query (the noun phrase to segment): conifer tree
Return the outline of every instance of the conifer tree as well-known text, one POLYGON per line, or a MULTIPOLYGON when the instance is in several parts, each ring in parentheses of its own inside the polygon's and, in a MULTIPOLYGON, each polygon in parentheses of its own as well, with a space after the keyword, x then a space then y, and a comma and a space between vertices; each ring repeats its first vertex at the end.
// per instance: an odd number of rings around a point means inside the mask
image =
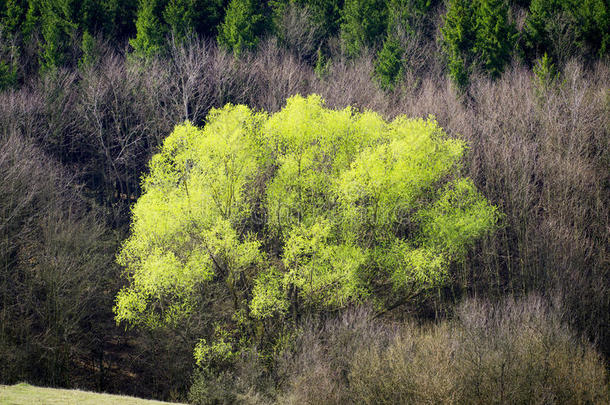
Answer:
POLYGON ((447 59, 447 63, 451 79, 461 88, 465 88, 468 84, 473 56, 472 52, 476 42, 476 19, 475 8, 470 0, 449 0, 447 13, 444 18, 444 23, 441 29, 443 51, 447 59))
POLYGON ((42 40, 40 56, 40 71, 44 72, 52 70, 64 64, 66 60, 68 48, 73 35, 78 26, 74 19, 74 4, 69 0, 60 0, 53 2, 43 2, 40 17, 42 40))
POLYGON ((219 44, 233 51, 237 57, 243 50, 253 48, 257 45, 264 28, 264 18, 261 12, 257 8, 256 3, 252 0, 231 0, 226 10, 225 18, 219 29, 218 40, 219 44))
POLYGON ((349 56, 353 57, 359 55, 364 47, 372 47, 381 38, 386 29, 387 17, 387 6, 385 1, 377 0, 346 0, 342 12, 341 37, 345 53, 349 56))
POLYGON ((0 27, 2 27, 3 33, 6 37, 7 34, 13 35, 18 32, 23 22, 25 15, 25 2, 18 0, 6 0, 6 1, 2 10, 0 22, 0 27))
POLYGON ((378 54, 375 63, 375 74, 380 86, 384 89, 392 89, 400 77, 402 72, 402 60, 404 51, 401 47, 399 42, 391 36, 388 36, 384 42, 383 48, 381 50, 378 54))
POLYGON ((516 43, 517 34, 515 26, 509 22, 508 13, 508 6, 504 0, 480 0, 479 6, 477 10, 476 43, 474 51, 481 62, 483 68, 491 77, 498 77, 504 69, 504 66, 509 62, 516 43))
POLYGON ((165 36, 167 32, 166 27, 161 22, 159 18, 160 11, 163 7, 160 0, 140 0, 137 14, 136 27, 137 33, 136 38, 130 40, 130 45, 133 47, 135 54, 141 57, 151 57, 162 53, 164 46, 165 36))

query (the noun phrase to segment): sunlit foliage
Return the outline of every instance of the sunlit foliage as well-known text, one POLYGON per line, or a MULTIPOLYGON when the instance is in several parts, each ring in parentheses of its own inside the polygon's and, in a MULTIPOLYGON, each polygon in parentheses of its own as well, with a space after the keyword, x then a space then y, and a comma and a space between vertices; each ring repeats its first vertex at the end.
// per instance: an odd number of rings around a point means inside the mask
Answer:
POLYGON ((143 179, 144 193, 133 209, 132 235, 125 241, 118 259, 130 274, 131 284, 119 293, 116 308, 117 320, 150 326, 176 322, 193 308, 198 289, 222 282, 235 298, 234 311, 246 310, 253 320, 288 314, 290 307, 305 311, 341 308, 351 303, 370 300, 383 307, 389 299, 407 299, 447 282, 449 264, 463 258, 472 242, 495 227, 499 214, 474 187, 471 179, 460 177, 461 161, 466 149, 465 142, 447 137, 433 119, 409 119, 401 115, 389 123, 373 111, 329 110, 319 96, 291 97, 282 111, 272 115, 233 105, 212 111, 203 130, 186 123, 176 128, 150 163, 150 174, 143 179))

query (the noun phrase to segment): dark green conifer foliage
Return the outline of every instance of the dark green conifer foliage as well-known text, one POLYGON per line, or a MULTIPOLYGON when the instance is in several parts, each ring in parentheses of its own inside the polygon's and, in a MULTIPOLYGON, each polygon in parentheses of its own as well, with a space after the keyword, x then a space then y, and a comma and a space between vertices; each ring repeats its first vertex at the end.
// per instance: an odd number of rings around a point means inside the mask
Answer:
POLYGON ((174 35, 174 39, 181 41, 187 37, 196 33, 206 36, 215 35, 216 27, 220 21, 220 17, 222 10, 222 0, 208 0, 204 1, 194 0, 170 0, 163 13, 163 18, 168 27, 169 31, 174 35))
POLYGON ((346 0, 342 11, 341 38, 345 52, 349 57, 354 57, 360 54, 365 47, 373 47, 377 41, 379 41, 386 29, 387 25, 387 5, 385 1, 377 0, 346 0))
POLYGON ((479 6, 477 12, 477 29, 476 44, 474 50, 481 63, 484 70, 492 77, 497 77, 503 72, 505 65, 509 62, 516 44, 517 34, 514 24, 509 22, 508 10, 508 6, 504 0, 480 0, 479 6))
POLYGON ((313 15, 314 23, 322 25, 326 28, 326 36, 329 37, 337 35, 339 31, 341 19, 341 10, 343 6, 343 0, 301 0, 300 2, 307 6, 311 11, 313 15))
POLYGON ((416 30, 421 29, 425 19, 430 11, 432 4, 432 0, 390 0, 388 3, 388 34, 398 38, 402 36, 408 36, 414 34, 416 30))
POLYGON ((65 63, 67 56, 67 51, 75 31, 78 25, 74 18, 74 3, 69 0, 59 0, 55 1, 46 1, 42 2, 41 14, 40 18, 42 39, 40 58, 40 68, 41 72, 51 71, 65 63))
POLYGON ((3 13, 0 13, 0 26, 4 32, 4 35, 8 34, 13 35, 17 33, 21 26, 25 17, 25 2, 18 0, 6 0, 1 9, 3 13))
POLYGON ((13 86, 14 86, 17 80, 17 69, 14 63, 10 63, 13 61, 8 61, 0 60, 0 91, 4 90, 13 86))
POLYGON ((136 28, 134 22, 137 18, 138 0, 104 0, 104 7, 105 9, 112 27, 112 32, 109 34, 111 38, 120 40, 133 37, 136 33, 136 28))
POLYGON ((170 0, 163 13, 163 16, 169 27, 169 29, 176 41, 180 42, 184 40, 185 38, 194 34, 194 26, 197 15, 195 9, 194 0, 170 0))
POLYGON ((470 0, 449 0, 447 13, 444 18, 444 23, 441 29, 443 51, 447 59, 447 63, 450 77, 461 89, 467 86, 474 56, 472 52, 476 43, 476 19, 475 8, 470 0))
POLYGON ((578 53, 585 54, 596 53, 600 56, 608 53, 610 42, 610 3, 605 0, 532 0, 525 26, 525 44, 530 60, 546 52, 556 60, 564 61, 578 53))
POLYGON ((405 46, 416 34, 427 35, 426 19, 432 5, 431 0, 391 0, 388 4, 388 12, 387 33, 382 49, 378 52, 375 64, 375 73, 381 87, 385 89, 392 89, 406 68, 404 58, 405 46))
POLYGON ((99 59, 97 45, 93 36, 86 30, 83 34, 81 48, 82 52, 82 56, 79 60, 79 68, 83 69, 95 65, 99 59))
POLYGON ((252 0, 231 0, 226 10, 225 18, 219 29, 218 40, 219 44, 233 51, 237 57, 244 49, 252 49, 258 44, 259 38, 264 29, 264 18, 262 14, 258 9, 257 4, 252 0))
POLYGON ((396 83, 401 76, 403 63, 402 60, 404 52, 398 41, 389 36, 388 36, 384 42, 383 48, 381 50, 378 54, 375 64, 375 74, 380 85, 384 89, 389 90, 393 89, 396 83))
POLYGON ((517 36, 515 26, 509 21, 508 12, 508 6, 505 0, 480 0, 473 2, 462 0, 449 0, 447 13, 444 19, 444 24, 441 28, 443 51, 447 60, 450 77, 462 90, 469 84, 469 77, 473 70, 478 69, 492 77, 498 77, 510 59, 516 43, 517 36))
POLYGON ((160 12, 163 8, 163 4, 158 0, 140 0, 137 14, 136 27, 137 33, 136 38, 130 40, 130 44, 133 48, 136 55, 147 58, 160 54, 163 51, 165 38, 167 31, 166 27, 161 22, 159 16, 160 12))

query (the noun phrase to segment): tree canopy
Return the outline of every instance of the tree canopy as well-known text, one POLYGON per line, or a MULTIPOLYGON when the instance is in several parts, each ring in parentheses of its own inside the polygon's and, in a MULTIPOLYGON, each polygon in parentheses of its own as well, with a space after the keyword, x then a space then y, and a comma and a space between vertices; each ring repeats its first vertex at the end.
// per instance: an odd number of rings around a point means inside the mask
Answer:
POLYGON ((219 282, 232 293, 235 311, 245 310, 250 318, 261 319, 284 314, 292 307, 319 311, 369 299, 381 306, 400 297, 406 298, 444 283, 451 263, 464 257, 470 244, 495 226, 499 214, 474 187, 471 179, 460 177, 461 159, 466 150, 465 142, 447 137, 433 119, 409 119, 401 115, 389 123, 372 111, 358 112, 351 108, 336 110, 326 108, 318 95, 306 97, 293 96, 282 111, 271 115, 238 104, 211 111, 202 130, 187 123, 177 126, 150 163, 150 172, 143 180, 144 193, 134 206, 131 235, 124 243, 118 259, 131 276, 131 284, 119 293, 115 309, 118 321, 155 326, 176 321, 193 309, 202 288, 219 282))

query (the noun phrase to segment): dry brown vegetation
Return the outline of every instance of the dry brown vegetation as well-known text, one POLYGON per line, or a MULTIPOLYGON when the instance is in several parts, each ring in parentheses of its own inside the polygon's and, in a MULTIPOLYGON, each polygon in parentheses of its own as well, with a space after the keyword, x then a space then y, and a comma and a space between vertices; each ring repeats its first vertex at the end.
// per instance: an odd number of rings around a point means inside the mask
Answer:
POLYGON ((468 300, 457 308, 455 319, 430 326, 421 326, 411 323, 387 324, 371 321, 371 312, 360 309, 324 322, 311 322, 305 326, 297 341, 295 355, 285 361, 288 372, 286 393, 280 398, 280 403, 297 404, 341 404, 350 403, 373 404, 422 403, 436 404, 593 403, 605 403, 609 400, 606 371, 602 361, 594 349, 563 326, 556 312, 552 310, 537 296, 530 296, 521 301, 509 300, 496 304, 478 300, 468 300))

